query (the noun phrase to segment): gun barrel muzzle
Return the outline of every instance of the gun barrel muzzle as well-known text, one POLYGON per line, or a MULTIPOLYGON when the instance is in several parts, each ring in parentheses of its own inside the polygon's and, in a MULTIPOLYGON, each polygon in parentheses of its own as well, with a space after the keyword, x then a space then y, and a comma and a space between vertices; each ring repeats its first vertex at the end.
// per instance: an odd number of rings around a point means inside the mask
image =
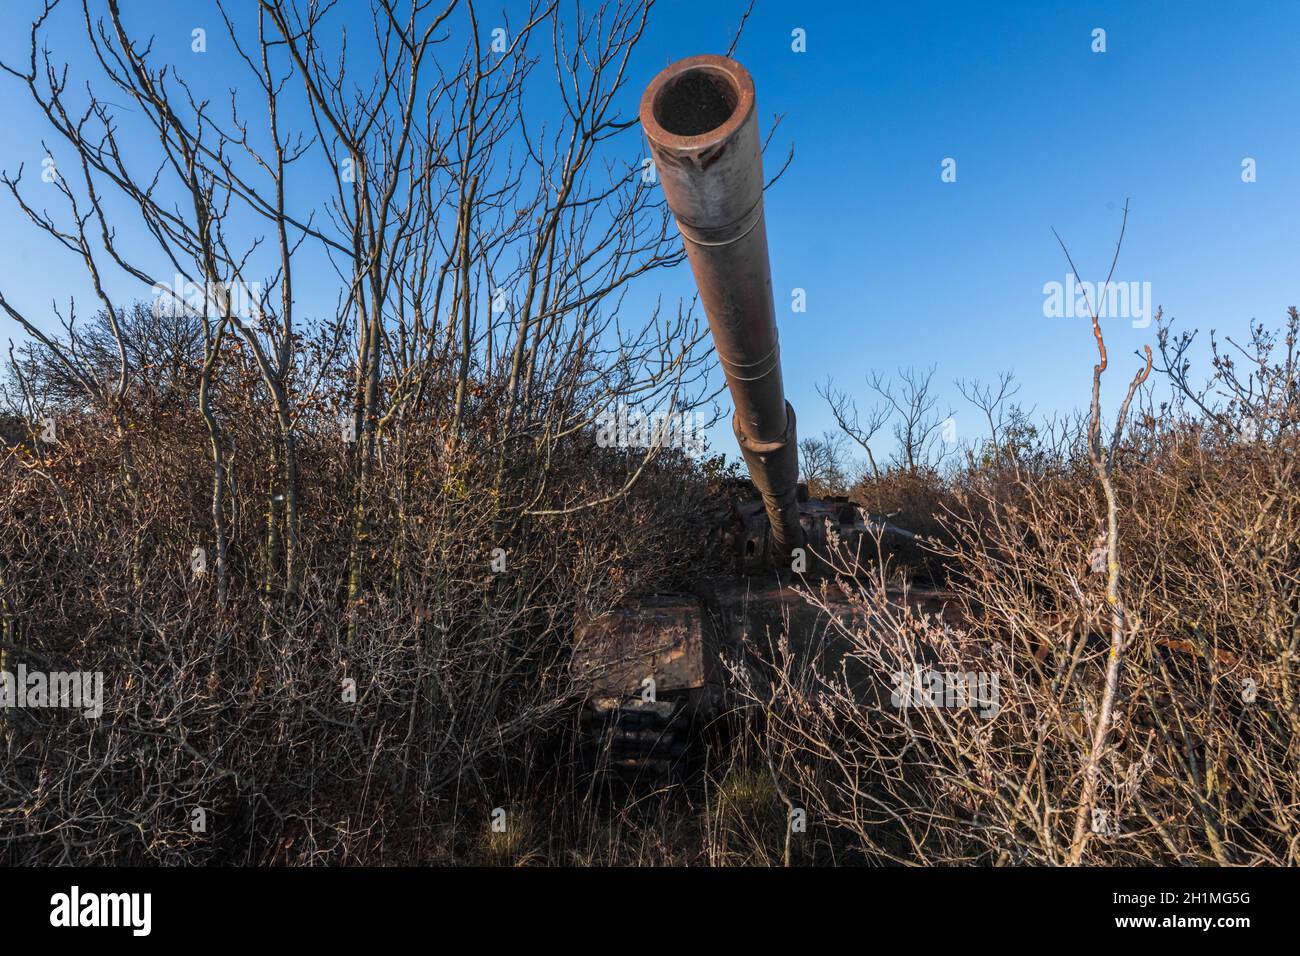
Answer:
POLYGON ((680 60, 661 71, 644 91, 639 115, 668 205, 679 226, 735 409, 733 429, 752 480, 763 498, 770 525, 769 548, 774 560, 783 561, 804 541, 797 503, 798 460, 795 415, 784 395, 764 217, 761 150, 752 77, 738 62, 722 56, 702 55, 680 60))

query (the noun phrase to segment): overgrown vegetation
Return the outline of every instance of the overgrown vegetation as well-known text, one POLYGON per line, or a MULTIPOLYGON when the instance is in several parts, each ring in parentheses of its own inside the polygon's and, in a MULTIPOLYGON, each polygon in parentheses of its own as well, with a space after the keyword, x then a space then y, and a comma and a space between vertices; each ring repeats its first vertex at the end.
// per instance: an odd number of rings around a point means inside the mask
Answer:
MULTIPOLYGON (((1034 441, 1022 427, 1014 441, 973 450, 942 480, 939 507, 929 504, 938 478, 932 473, 910 479, 926 489, 921 514, 939 520, 944 533, 930 542, 955 597, 943 614, 921 615, 901 606, 888 569, 842 565, 848 613, 826 592, 808 588, 807 599, 824 608, 837 633, 818 662, 781 655, 769 670, 738 669, 745 699, 764 721, 759 737, 791 796, 822 827, 807 849, 849 848, 861 859, 884 863, 1293 865, 1297 862, 1300 644, 1300 490, 1295 477, 1300 404, 1296 347, 1300 321, 1293 307, 1281 331, 1254 324, 1250 342, 1213 343, 1210 376, 1199 386, 1187 353, 1193 338, 1160 326, 1156 367, 1173 385, 1171 401, 1153 407, 1150 388, 1137 392, 1141 413, 1107 446, 1124 558, 1113 599, 1106 496, 1094 478, 1086 419, 1064 433, 1047 426, 1034 441), (981 714, 979 702, 903 694, 905 706, 886 700, 918 675, 975 673, 997 676, 995 715, 981 714), (1101 716, 1109 673, 1114 673, 1110 720, 1101 716), (1127 609, 1117 644, 1112 632, 1115 605, 1127 609), (1089 766, 1097 768, 1094 792, 1083 791, 1089 766), (1082 806, 1085 840, 1075 825, 1082 806)), ((856 490, 865 496, 881 493, 869 480, 856 490)))
POLYGON ((868 378, 869 411, 829 381, 822 390, 842 433, 804 440, 801 457, 814 494, 842 494, 920 536, 855 565, 841 554, 838 579, 801 584, 804 600, 823 609, 832 638, 811 653, 757 639, 727 656, 731 712, 701 736, 697 774, 666 789, 624 791, 586 773, 574 753, 581 689, 568 669, 575 622, 633 595, 688 589, 730 571, 714 548, 733 475, 723 462, 664 447, 602 448, 600 422, 623 407, 681 414, 709 408, 703 335, 689 307, 626 314, 627 289, 682 259, 680 246, 615 102, 650 6, 633 0, 576 17, 540 2, 496 50, 461 4, 376 5, 371 62, 358 69, 336 44, 329 6, 262 0, 255 21, 225 22, 249 69, 228 117, 191 91, 108 0, 86 23, 94 75, 71 82, 42 45, 56 2, 32 28, 30 62, 6 65, 10 87, 34 98, 62 152, 52 179, 3 178, 18 209, 84 277, 97 305, 90 317, 29 312, 0 293, 0 308, 28 334, 10 353, 0 459, 0 668, 103 673, 102 715, 38 708, 0 709, 0 859, 7 863, 330 864, 457 862, 587 864, 976 863, 1296 864, 1300 773, 1297 314, 1241 343, 1215 341, 1205 384, 1190 361, 1192 340, 1161 324, 1155 359, 1107 430, 1099 412, 1040 422, 1014 403, 1014 381, 958 383, 989 428, 977 446, 948 442, 931 369, 868 378), (997 707, 897 705, 900 673, 996 675, 997 707), (540 65, 550 76, 551 110, 526 110, 525 82, 540 65), (932 591, 929 617, 899 597, 911 588, 932 591), (878 461, 874 438, 892 432, 898 451, 878 461), (121 245, 127 220, 147 242, 121 245))
MULTIPOLYGON (((494 459, 477 448, 445 449, 446 421, 409 422, 377 458, 365 496, 364 591, 348 600, 348 452, 331 414, 317 427, 298 425, 300 583, 291 597, 283 586, 283 550, 277 538, 273 428, 254 428, 253 385, 215 404, 219 422, 244 422, 226 474, 228 594, 220 601, 212 567, 196 563, 194 549, 210 548, 205 428, 196 410, 162 396, 138 394, 123 416, 125 440, 102 414, 59 414, 56 444, 30 440, 6 451, 0 488, 4 667, 104 673, 106 710, 97 720, 64 710, 17 709, 0 712, 4 759, 0 803, 8 862, 350 862, 423 859, 455 848, 438 842, 445 823, 507 804, 505 780, 572 771, 560 746, 577 698, 565 667, 574 616, 699 566, 708 481, 699 469, 665 455, 648 465, 642 481, 614 507, 537 518, 507 534, 515 515, 505 502, 529 492, 515 475, 498 482, 494 459), (122 477, 121 458, 129 439, 140 493, 132 494, 122 477), (207 833, 191 830, 194 810, 206 814, 207 833), (502 573, 492 571, 496 547, 503 549, 502 573)), ((547 473, 569 495, 598 499, 626 480, 626 454, 593 449, 590 434, 556 451, 547 473)))
MULTIPOLYGON (((101 720, 19 709, 4 714, 4 816, 9 861, 313 862, 436 861, 677 864, 866 862, 1064 863, 1109 656, 1105 563, 1098 556, 1106 503, 1090 476, 1085 434, 975 448, 942 475, 888 468, 852 491, 867 501, 893 500, 902 523, 924 514, 944 530, 925 545, 955 599, 941 618, 903 611, 895 587, 918 582, 918 567, 887 553, 885 564, 851 568, 829 594, 810 584, 805 593, 835 625, 822 659, 751 660, 735 674, 732 732, 714 739, 701 777, 663 792, 611 792, 579 768, 570 748, 577 693, 565 668, 574 615, 643 591, 685 588, 703 569, 721 570, 708 545, 721 494, 720 470, 661 455, 616 506, 536 519, 513 535, 506 574, 493 574, 489 557, 508 514, 489 457, 444 447, 445 421, 407 422, 398 449, 380 454, 367 507, 369 585, 346 627, 347 452, 330 415, 300 430, 303 582, 294 600, 266 585, 275 562, 271 479, 259 464, 274 456, 275 429, 243 430, 229 480, 231 592, 217 605, 213 575, 193 573, 190 550, 207 532, 203 421, 194 408, 142 388, 125 419, 139 468, 142 507, 123 481, 117 424, 91 412, 60 414, 57 444, 30 433, 4 457, 3 587, 6 664, 103 671, 111 691, 101 720), (998 675, 998 713, 988 720, 977 709, 886 705, 899 675, 921 669, 998 675), (808 830, 787 840, 786 801, 806 812, 808 830), (404 473, 440 493, 403 492, 404 473), (498 806, 512 822, 504 835, 489 827, 498 806), (210 814, 207 833, 191 830, 194 808, 210 814)), ((1114 453, 1125 552, 1124 601, 1134 616, 1124 639, 1115 706, 1082 863, 1294 864, 1300 627, 1295 368, 1296 312, 1277 336, 1260 327, 1244 351, 1216 356, 1208 389, 1192 388, 1184 339, 1162 328, 1157 369, 1175 377, 1175 402, 1152 407, 1150 390, 1114 453)), ((627 452, 596 450, 586 435, 565 445, 548 466, 557 485, 596 500, 625 481, 627 452)), ((233 397, 221 420, 257 420, 233 397)))

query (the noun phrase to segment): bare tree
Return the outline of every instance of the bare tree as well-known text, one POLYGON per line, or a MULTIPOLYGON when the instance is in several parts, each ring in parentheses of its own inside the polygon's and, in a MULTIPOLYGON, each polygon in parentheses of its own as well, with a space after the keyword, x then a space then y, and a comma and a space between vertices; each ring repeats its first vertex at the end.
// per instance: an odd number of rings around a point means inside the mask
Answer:
POLYGON ((813 496, 842 495, 848 492, 850 463, 848 459, 845 436, 839 432, 827 431, 819 438, 811 436, 800 440, 799 447, 802 476, 813 496))
MULTIPOLYGON (((297 402, 303 388, 294 262, 309 253, 331 262, 337 281, 337 313, 318 322, 330 357, 348 340, 355 342, 347 427, 333 426, 351 447, 348 616, 375 578, 368 565, 370 479, 386 428, 399 458, 407 454, 395 424, 408 416, 437 414, 450 393, 448 467, 466 435, 486 436, 497 462, 499 486, 510 463, 538 462, 539 470, 504 527, 518 529, 519 518, 588 506, 553 502, 545 465, 560 443, 593 427, 599 416, 620 403, 688 412, 704 398, 704 329, 689 309, 627 324, 618 311, 630 282, 682 260, 680 242, 654 185, 625 147, 634 124, 621 114, 627 67, 652 5, 636 0, 563 14, 554 1, 532 3, 522 21, 483 29, 475 3, 371 2, 375 72, 351 67, 358 54, 338 39, 336 6, 260 0, 255 21, 235 20, 217 3, 231 43, 252 77, 252 96, 232 96, 226 118, 131 33, 117 0, 106 0, 101 19, 84 6, 84 27, 103 81, 131 106, 129 115, 89 84, 82 102, 74 103, 65 71, 43 51, 41 37, 60 0, 50 0, 32 29, 27 67, 10 67, 78 160, 82 196, 58 178, 77 226, 69 233, 23 198, 19 176, 5 180, 31 220, 84 259, 97 283, 114 340, 123 339, 86 226, 97 225, 108 262, 152 290, 170 289, 173 307, 202 329, 197 395, 210 436, 215 577, 224 594, 228 575, 226 467, 239 427, 223 421, 218 383, 232 363, 254 368, 280 439, 273 486, 267 493, 266 588, 294 597, 300 583, 298 433, 316 415, 297 402), (146 249, 121 249, 102 197, 112 191, 134 209, 168 271, 156 276, 146 249), (531 41, 549 33, 553 92, 562 108, 557 120, 524 106, 542 75, 531 41), (145 131, 161 144, 155 169, 124 147, 123 128, 145 131), (458 61, 447 63, 444 47, 455 28, 467 37, 458 61)), ((64 375, 104 398, 104 386, 61 349, 64 375)), ((121 397, 131 372, 131 347, 121 341, 115 393, 121 397)), ((8 303, 2 304, 47 351, 58 346, 8 303)), ((632 465, 623 492, 644 472, 632 465)))
POLYGON ((945 420, 952 416, 951 408, 946 414, 938 412, 939 400, 932 390, 935 367, 931 366, 927 371, 921 372, 911 367, 898 371, 899 381, 896 385, 875 372, 868 375, 867 385, 884 400, 898 417, 894 427, 894 436, 898 444, 896 458, 909 474, 916 474, 919 470, 937 466, 950 451, 942 448, 942 428, 945 420))
MULTIPOLYGON (((28 334, 13 371, 26 415, 36 406, 27 369, 83 394, 65 408, 59 444, 5 448, 0 556, 0 621, 6 653, 77 658, 121 676, 127 705, 68 745, 58 733, 23 737, 21 764, 0 788, 0 814, 29 820, 39 859, 75 858, 77 849, 40 841, 68 825, 95 855, 126 830, 144 836, 143 857, 186 855, 177 807, 202 796, 271 807, 277 827, 294 827, 323 781, 355 776, 353 813, 377 792, 430 807, 450 780, 472 785, 487 759, 548 727, 572 700, 565 655, 575 613, 680 573, 681 529, 704 512, 693 456, 664 442, 604 448, 601 423, 623 411, 685 415, 711 404, 706 327, 689 301, 629 306, 635 284, 684 260, 680 237, 642 160, 631 75, 653 3, 643 0, 577 5, 538 0, 517 18, 466 0, 372 0, 357 31, 354 4, 261 0, 251 7, 212 1, 235 67, 215 99, 202 92, 211 79, 166 58, 137 11, 117 0, 48 0, 30 29, 26 58, 3 64, 6 79, 42 111, 58 166, 51 184, 12 170, 3 179, 20 212, 81 267, 97 302, 90 322, 0 295, 0 305, 28 334), (118 747, 163 739, 196 768, 184 788, 168 790, 159 778, 190 773, 158 760, 136 779, 95 784, 97 770, 71 758, 66 776, 48 783, 39 768, 92 749, 123 766, 118 747), (146 389, 159 355, 175 357, 179 400, 161 411, 146 389), (102 640, 87 643, 71 613, 102 608, 102 640), (357 682, 356 713, 334 714, 340 679, 357 682), (267 794, 251 778, 307 760, 267 794), (88 56, 66 63, 66 39, 79 25, 88 56), (135 314, 125 302, 158 301, 160 311, 135 314), (654 483, 675 487, 678 500, 664 502, 654 483)), ((352 851, 374 836, 351 824, 337 842, 352 851)))
POLYGON ((865 453, 873 478, 879 479, 880 473, 870 442, 888 421, 891 413, 888 405, 875 405, 866 414, 865 419, 860 417, 855 400, 845 392, 835 389, 833 382, 829 377, 824 384, 817 386, 817 391, 827 403, 840 429, 861 447, 865 453))
POLYGON ((1188 354, 1196 338, 1196 331, 1173 334, 1173 322, 1157 322, 1157 345, 1162 363, 1155 368, 1169 378, 1179 408, 1190 406, 1208 419, 1235 430, 1238 436, 1253 441, 1269 437, 1268 430, 1289 431, 1300 425, 1300 313, 1294 305, 1288 309, 1287 321, 1280 333, 1269 329, 1263 322, 1251 320, 1248 339, 1240 344, 1228 336, 1222 346, 1212 329, 1209 336, 1214 376, 1200 387, 1190 382, 1191 361, 1188 354))
MULTIPOLYGON (((1110 641, 1102 696, 1097 709, 1090 749, 1086 757, 1068 860, 1072 866, 1080 862, 1090 834, 1089 824, 1096 797, 1101 765, 1107 747, 1123 655, 1128 644, 1137 637, 1139 621, 1128 619, 1120 591, 1122 572, 1120 548, 1119 506, 1112 478, 1117 454, 1131 403, 1137 390, 1146 380, 1153 364, 1150 346, 1145 346, 1145 364, 1131 380, 1118 412, 1109 445, 1102 445, 1101 378, 1109 363, 1099 320, 1122 246, 1129 208, 1126 202, 1114 256, 1097 305, 1088 302, 1099 360, 1094 366, 1088 437, 1088 453, 1097 480, 1103 491, 1106 507, 1104 543, 1107 574, 1106 601, 1110 609, 1110 641)), ((1086 292, 1066 246, 1054 231, 1075 277, 1086 292)))
POLYGON ((960 379, 955 383, 962 396, 982 414, 989 429, 989 441, 995 454, 1000 450, 1002 433, 1008 422, 1008 416, 1013 412, 1008 403, 1019 391, 1020 386, 1016 383, 1011 372, 1003 371, 998 374, 996 383, 984 383, 977 379, 970 380, 960 379))

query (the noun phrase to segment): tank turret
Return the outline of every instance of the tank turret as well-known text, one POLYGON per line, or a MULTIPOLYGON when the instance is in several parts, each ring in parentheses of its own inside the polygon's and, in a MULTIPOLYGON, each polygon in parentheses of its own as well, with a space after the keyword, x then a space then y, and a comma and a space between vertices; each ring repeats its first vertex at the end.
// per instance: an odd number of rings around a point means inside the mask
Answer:
MULTIPOLYGON (((615 771, 627 780, 659 783, 689 762, 690 742, 698 728, 725 710, 724 659, 736 660, 742 644, 771 649, 781 637, 810 660, 817 658, 829 631, 824 611, 800 599, 792 580, 837 573, 876 552, 875 542, 885 535, 911 535, 865 513, 846 498, 810 499, 799 481, 795 411, 785 398, 769 265, 763 199, 764 182, 753 80, 743 66, 725 57, 704 54, 676 62, 655 76, 643 95, 639 113, 668 206, 680 230, 735 410, 732 428, 751 477, 730 498, 730 526, 719 529, 735 558, 735 575, 698 580, 690 594, 638 595, 597 617, 583 621, 576 630, 573 665, 587 698, 582 713, 584 747, 596 768, 615 771), (836 567, 825 559, 833 551, 848 559, 836 567)), ((847 617, 852 608, 834 588, 823 606, 847 617)))

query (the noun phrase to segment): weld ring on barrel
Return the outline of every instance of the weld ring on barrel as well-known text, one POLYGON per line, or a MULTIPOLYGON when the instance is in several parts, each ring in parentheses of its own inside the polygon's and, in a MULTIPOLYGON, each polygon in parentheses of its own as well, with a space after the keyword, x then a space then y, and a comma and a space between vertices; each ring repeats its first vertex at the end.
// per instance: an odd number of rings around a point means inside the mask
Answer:
POLYGON ((738 381, 757 381, 771 374, 774 369, 779 369, 780 365, 779 350, 779 341, 775 341, 771 351, 756 361, 743 363, 734 362, 719 353, 719 359, 728 378, 738 381), (737 369, 751 370, 763 367, 763 370, 755 374, 743 374, 737 369))
POLYGON ((762 219, 763 209, 763 201, 761 195, 749 212, 734 222, 722 227, 711 227, 707 229, 698 229, 678 220, 679 229, 683 237, 696 245, 714 248, 733 244, 745 238, 758 224, 762 219), (743 223, 743 230, 732 238, 716 241, 700 237, 708 233, 724 234, 738 225, 743 223))

